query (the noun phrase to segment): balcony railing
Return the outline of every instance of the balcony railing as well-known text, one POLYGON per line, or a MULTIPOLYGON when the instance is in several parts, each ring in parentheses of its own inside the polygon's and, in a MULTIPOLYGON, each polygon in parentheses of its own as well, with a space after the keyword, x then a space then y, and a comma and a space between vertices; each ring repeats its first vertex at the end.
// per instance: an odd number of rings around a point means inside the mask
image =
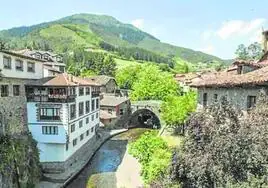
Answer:
POLYGON ((64 95, 52 94, 54 95, 48 94, 28 94, 27 97, 27 101, 30 102, 50 102, 61 103, 74 102, 76 97, 76 95, 64 95))

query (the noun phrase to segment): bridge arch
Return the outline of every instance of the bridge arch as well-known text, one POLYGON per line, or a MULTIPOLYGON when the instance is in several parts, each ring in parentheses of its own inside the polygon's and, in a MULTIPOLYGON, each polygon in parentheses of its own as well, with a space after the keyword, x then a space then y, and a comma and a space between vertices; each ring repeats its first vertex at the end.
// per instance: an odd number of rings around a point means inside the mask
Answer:
POLYGON ((136 102, 132 102, 131 107, 132 114, 128 122, 129 127, 142 127, 155 128, 159 129, 163 126, 164 122, 161 119, 160 114, 161 110, 160 112, 161 101, 134 101, 136 102))

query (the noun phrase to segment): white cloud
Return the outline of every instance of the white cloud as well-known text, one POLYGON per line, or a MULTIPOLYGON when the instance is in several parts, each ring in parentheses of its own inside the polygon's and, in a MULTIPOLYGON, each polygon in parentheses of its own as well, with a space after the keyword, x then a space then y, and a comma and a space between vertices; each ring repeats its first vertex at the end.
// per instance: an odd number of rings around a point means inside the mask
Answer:
POLYGON ((262 29, 258 29, 255 33, 253 33, 249 40, 250 40, 251 43, 257 42, 261 43, 262 41, 262 29))
POLYGON ((143 29, 144 27, 144 19, 136 19, 132 21, 131 24, 140 29, 143 29))
POLYGON ((231 20, 223 23, 220 29, 216 31, 216 33, 219 37, 223 39, 227 39, 234 36, 248 35, 253 33, 257 32, 266 21, 266 19, 260 18, 249 21, 237 20, 231 20))
POLYGON ((197 50, 199 51, 210 54, 213 54, 215 49, 213 45, 210 44, 210 45, 204 47, 197 50))

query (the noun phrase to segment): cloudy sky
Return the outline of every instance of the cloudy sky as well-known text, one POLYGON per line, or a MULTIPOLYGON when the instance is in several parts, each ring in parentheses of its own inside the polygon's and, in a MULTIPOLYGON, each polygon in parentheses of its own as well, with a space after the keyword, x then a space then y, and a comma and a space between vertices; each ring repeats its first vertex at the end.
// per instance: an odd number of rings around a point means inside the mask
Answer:
POLYGON ((268 4, 268 0, 226 0, 222 1, 208 0, 112 0, 19 0, 2 0, 0 8, 0 29, 5 29, 17 26, 35 24, 56 19, 76 13, 93 13, 110 15, 125 23, 131 23, 137 27, 155 36, 164 42, 205 52, 224 58, 233 58, 235 49, 239 44, 243 43, 247 45, 253 42, 260 40, 262 27, 268 30, 268 15, 267 10, 268 4))

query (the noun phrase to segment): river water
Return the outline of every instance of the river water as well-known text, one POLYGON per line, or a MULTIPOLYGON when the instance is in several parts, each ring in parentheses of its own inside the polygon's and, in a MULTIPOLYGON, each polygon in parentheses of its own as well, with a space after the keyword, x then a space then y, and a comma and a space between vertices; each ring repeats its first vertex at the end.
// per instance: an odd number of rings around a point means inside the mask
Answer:
POLYGON ((120 188, 126 187, 127 188, 132 188, 142 187, 142 180, 140 174, 141 167, 137 160, 127 153, 127 148, 128 144, 132 141, 139 137, 142 133, 148 130, 139 128, 137 129, 132 129, 125 133, 116 136, 107 141, 96 153, 90 162, 85 168, 66 188, 120 188))

